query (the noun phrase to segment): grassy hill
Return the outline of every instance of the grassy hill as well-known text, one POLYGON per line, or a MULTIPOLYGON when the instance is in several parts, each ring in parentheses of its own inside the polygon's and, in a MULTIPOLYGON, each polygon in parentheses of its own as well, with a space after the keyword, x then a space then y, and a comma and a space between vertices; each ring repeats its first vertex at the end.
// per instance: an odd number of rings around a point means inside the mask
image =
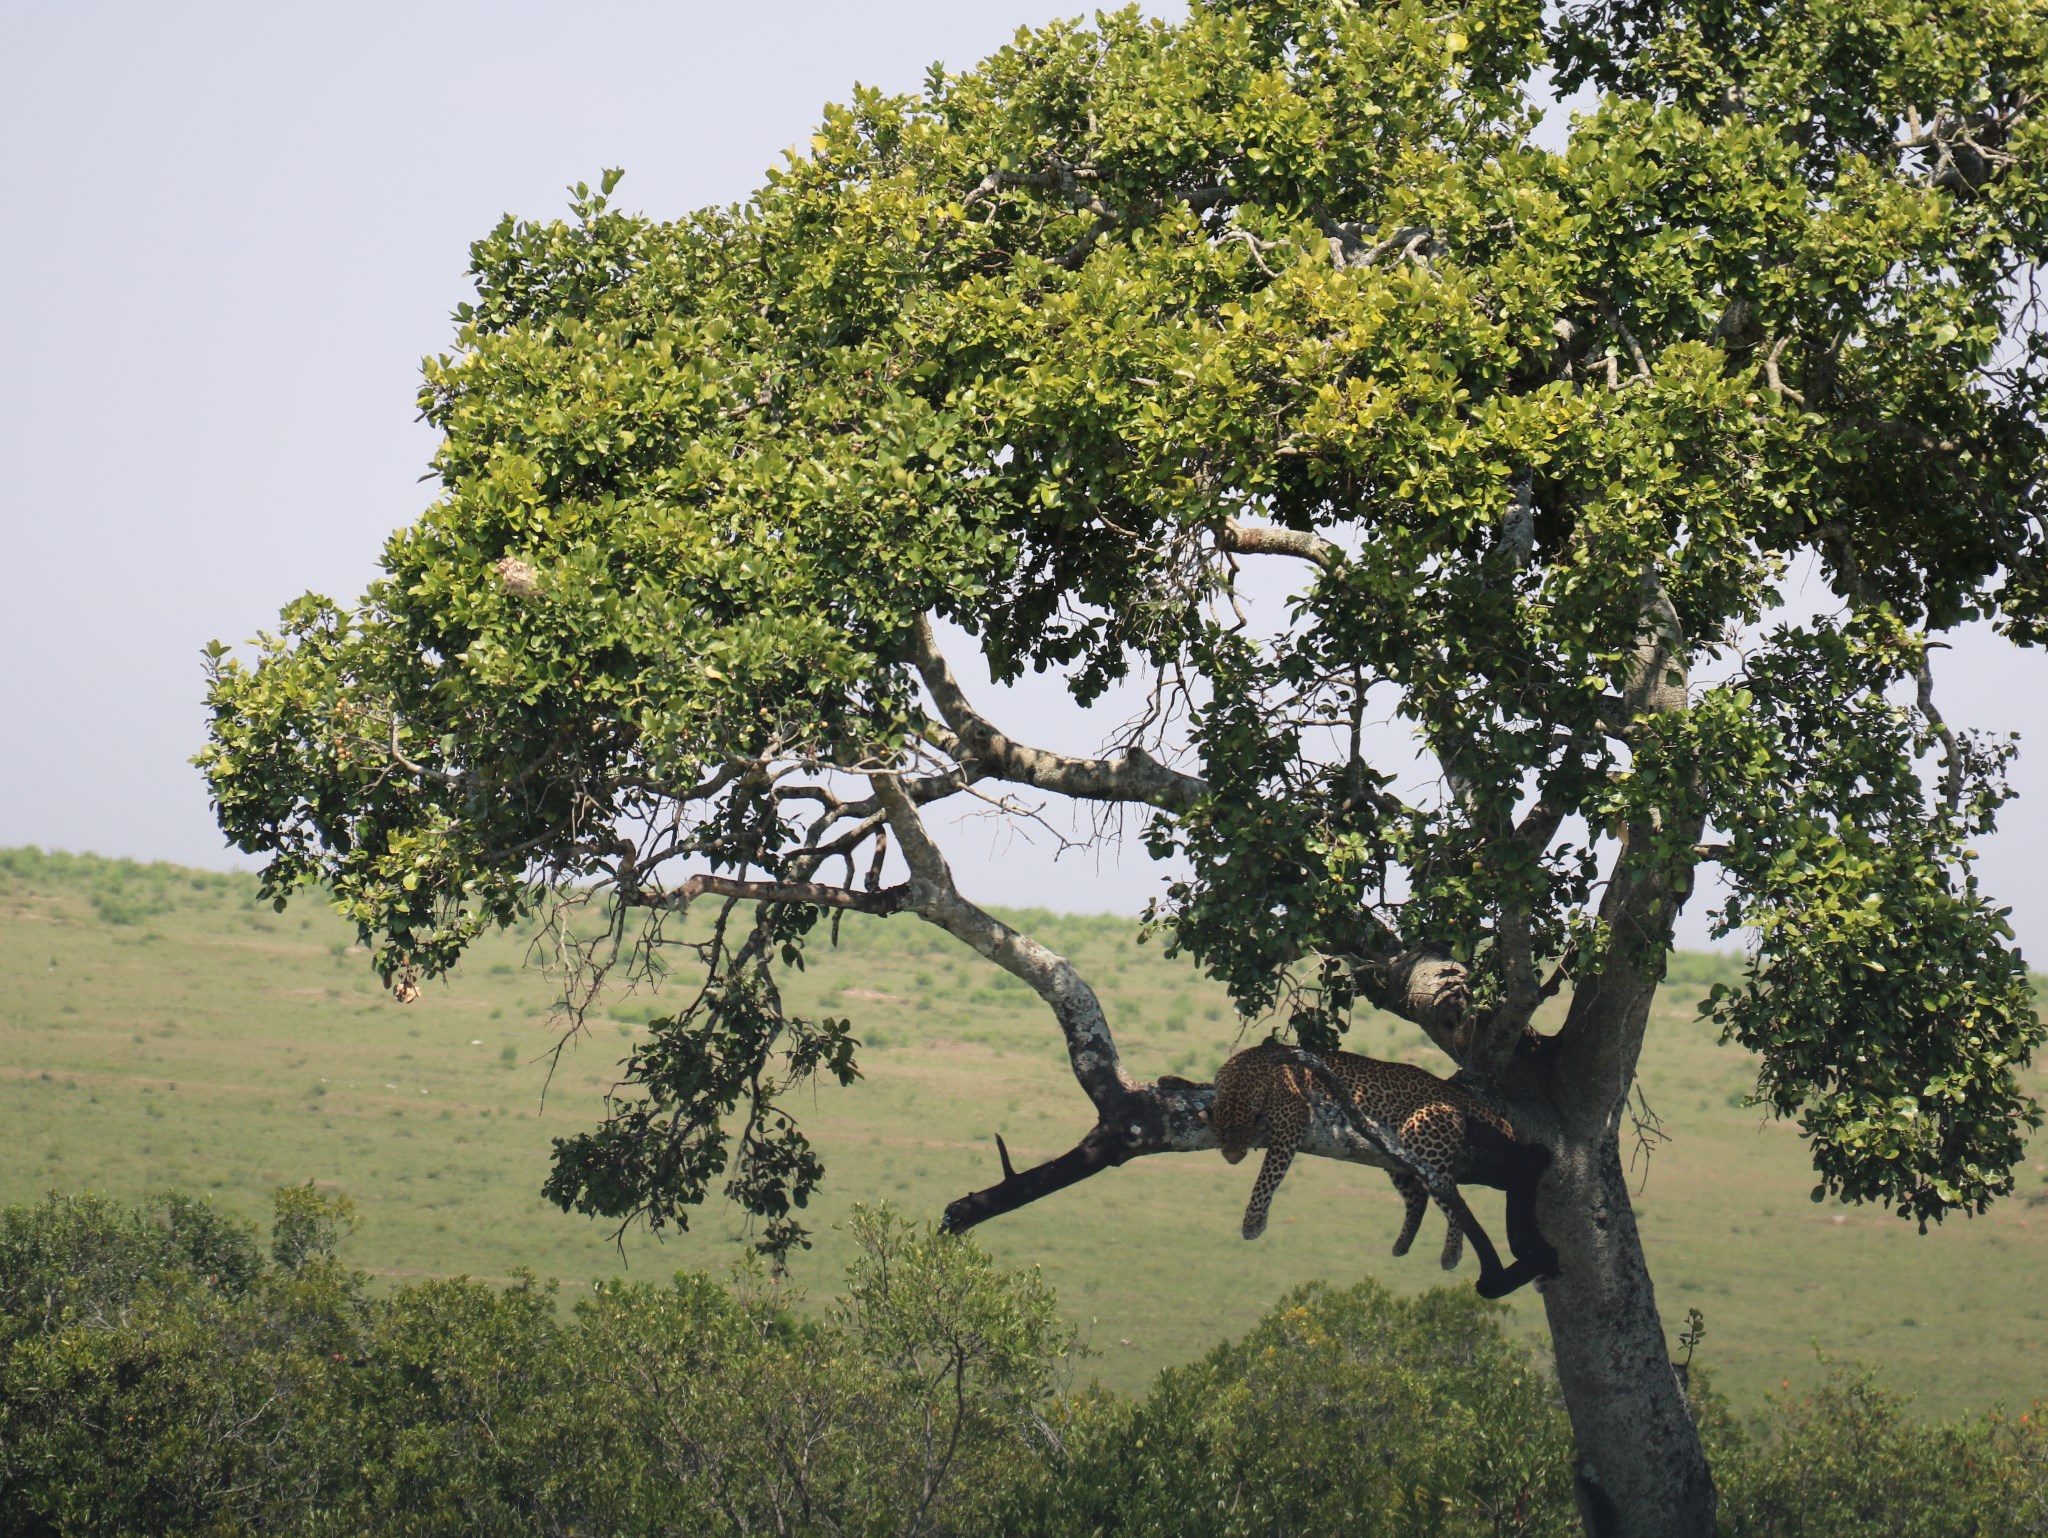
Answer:
MULTIPOLYGON (((0 854, 0 1203, 86 1187, 129 1199, 164 1188, 211 1193, 223 1206, 261 1217, 274 1185, 314 1179, 353 1195, 367 1219, 350 1256, 382 1277, 539 1271, 574 1291, 598 1276, 729 1265, 735 1216, 712 1208, 688 1236, 610 1244, 608 1232, 538 1200, 551 1138, 588 1126, 626 1044, 660 1004, 644 994, 614 1000, 547 1083, 548 984, 524 968, 525 941, 509 935, 480 948, 455 980, 402 1007, 381 991, 347 928, 313 900, 273 914, 248 878, 20 850, 0 854)), ((1645 1171, 1638 1206, 1662 1309, 1675 1328, 1696 1305, 1710 1325, 1701 1357, 1739 1402, 1815 1375, 1813 1348, 1870 1363, 1940 1413, 2032 1399, 2048 1381, 2048 1141, 2037 1142, 2016 1199, 1923 1238, 1896 1217, 1808 1200, 1813 1178, 1795 1131, 1742 1106, 1749 1060, 1693 1021, 1693 1001, 1728 964, 1714 957, 1679 957, 1644 1056, 1643 1090, 1670 1135, 1645 1171)), ((994 1178, 993 1131, 1025 1158, 1068 1148, 1090 1120, 1049 1020, 1022 988, 914 920, 847 920, 838 955, 818 955, 796 1001, 852 1016, 865 1043, 862 1083, 819 1091, 806 1117, 831 1169, 817 1247, 796 1278, 829 1292, 846 1254, 830 1225, 850 1201, 881 1198, 921 1215, 994 1178)), ((1252 1170, 1194 1156, 1142 1161, 977 1231, 1006 1263, 1041 1265, 1097 1352, 1095 1371, 1123 1389, 1244 1329, 1282 1290, 1308 1278, 1373 1274, 1406 1291, 1438 1283, 1435 1219, 1405 1261, 1387 1256, 1401 1210, 1382 1173, 1306 1159, 1288 1179, 1266 1238, 1246 1245, 1236 1231, 1252 1170)), ((1025 914, 1028 928, 1075 959, 1101 992, 1134 1070, 1208 1077, 1239 1031, 1219 991, 1137 939, 1128 921, 1025 914)), ((1428 1063, 1434 1056, 1414 1029, 1382 1018, 1353 1032, 1356 1049, 1428 1063)), ((1518 1328, 1541 1331, 1540 1301, 1526 1290, 1514 1300, 1518 1328)))

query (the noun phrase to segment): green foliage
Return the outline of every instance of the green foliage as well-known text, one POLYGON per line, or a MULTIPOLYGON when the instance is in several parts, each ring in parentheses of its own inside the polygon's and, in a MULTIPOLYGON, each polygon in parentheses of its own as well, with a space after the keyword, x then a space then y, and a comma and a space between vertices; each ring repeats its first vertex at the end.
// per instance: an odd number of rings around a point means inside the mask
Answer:
POLYGON ((354 1204, 347 1196, 323 1196, 310 1181, 302 1186, 281 1187, 275 1192, 271 1252, 272 1262, 283 1271, 297 1273, 311 1266, 334 1265, 342 1242, 358 1225, 354 1204))
POLYGON ((318 1525, 335 1533, 387 1531, 413 1538, 464 1533, 503 1534, 562 1531, 584 1507, 581 1487, 602 1445, 595 1427, 578 1426, 568 1412, 579 1373, 572 1346, 559 1321, 553 1290, 522 1279, 504 1290, 460 1278, 408 1287, 371 1313, 356 1342, 343 1437, 357 1451, 358 1471, 335 1496, 318 1525))
POLYGON ((687 1211, 732 1164, 725 1190, 746 1212, 767 1220, 757 1245, 776 1258, 808 1244, 805 1231, 789 1214, 807 1205, 823 1176, 823 1165, 792 1116, 776 1102, 823 1071, 843 1086, 858 1077, 849 1021, 828 1016, 815 1020, 785 1011, 773 962, 795 963, 814 914, 798 908, 764 914, 745 942, 728 951, 722 921, 707 950, 713 958, 710 976, 691 1002, 672 1018, 657 1020, 649 1038, 635 1047, 624 1068, 628 1090, 608 1096, 606 1121, 595 1131, 555 1140, 556 1161, 543 1193, 566 1209, 623 1219, 642 1218, 657 1231, 669 1223, 688 1228, 687 1211), (728 1127, 740 1105, 749 1107, 735 1140, 728 1127))
POLYGON ((1780 1114, 1798 1114, 1823 1181, 1813 1194, 1881 1201, 1923 1224, 1957 1208, 1975 1213, 2012 1187, 2011 1170, 2040 1114, 2015 1077, 2045 1033, 2005 915, 1978 892, 1966 840, 1990 831, 2010 746, 1958 740, 1949 748, 1946 793, 1932 805, 1913 765, 1932 740, 1931 728, 1886 698, 1921 662, 1918 642, 1881 614, 1850 626, 1782 636, 1751 664, 1729 701, 1730 751, 1716 756, 1717 819, 1731 830, 1733 848, 1724 863, 1735 881, 1720 927, 1750 924, 1757 936, 1757 960, 1740 987, 1716 984, 1701 1010, 1762 1058, 1758 1096, 1780 1114), (1783 773, 1785 762, 1810 766, 1796 778, 1783 773))
POLYGON ((251 1229, 203 1202, 168 1195, 140 1210, 129 1210, 89 1195, 78 1197, 53 1196, 38 1209, 13 1206, 0 1210, 0 1314, 10 1341, 23 1332, 50 1334, 64 1317, 106 1318, 144 1288, 205 1289, 239 1297, 253 1285, 262 1267, 251 1229))
POLYGON ((1834 1366, 1825 1385, 1811 1395, 1775 1397, 1762 1423, 1770 1438, 1762 1447, 1737 1445, 1717 1462, 1725 1530, 1733 1538, 1999 1538, 2039 1533, 2048 1522, 2048 1433, 2039 1404, 2012 1417, 1998 1412, 1977 1421, 1930 1426, 1911 1416, 1904 1398, 1880 1386, 1868 1375, 1834 1366))
POLYGON ((8 1208, 0 1217, 0 1528, 16 1533, 267 1532, 290 1530, 335 1474, 335 1381, 352 1333, 356 1280, 330 1268, 309 1276, 264 1269, 250 1232, 189 1200, 170 1197, 150 1211, 129 1213, 90 1198, 52 1198, 39 1209, 8 1208))
POLYGON ((1371 1282, 1340 1290, 1317 1284, 1287 1297, 1245 1340, 1219 1347, 1198 1364, 1167 1371, 1143 1402, 1078 1399, 1071 1408, 1060 1454, 1020 1487, 1020 1508, 1006 1515, 1003 1531, 1062 1537, 1110 1533, 1138 1538, 1225 1538, 1281 1532, 1358 1534, 1565 1534, 1579 1530, 1572 1506, 1570 1436, 1553 1388, 1524 1347, 1502 1336, 1496 1310, 1468 1294, 1445 1289, 1402 1301, 1371 1282))
POLYGON ((989 1474, 1030 1459, 1032 1431, 1069 1348, 1050 1293, 1032 1274, 1001 1274, 969 1242, 920 1232, 880 1211, 857 1211, 852 1224, 860 1251, 843 1296, 824 1322, 798 1326, 751 1272, 730 1293, 699 1277, 678 1277, 672 1288, 610 1285, 581 1313, 598 1414, 630 1409, 618 1428, 630 1450, 634 1508, 679 1530, 785 1531, 896 1534, 987 1531, 972 1515, 988 1498, 989 1474))
MULTIPOLYGON (((1127 10, 1025 32, 980 66, 903 97, 859 91, 746 204, 661 223, 612 208, 617 172, 575 191, 569 220, 504 222, 471 249, 476 296, 420 389, 441 491, 355 607, 305 596, 246 661, 212 648, 205 771, 224 830, 265 862, 266 896, 325 882, 391 977, 444 971, 482 932, 603 886, 607 944, 657 948, 672 905, 663 870, 808 877, 819 851, 875 835, 822 792, 836 770, 898 765, 926 731, 903 653, 918 615, 957 621, 1000 677, 1057 668, 1084 703, 1133 670, 1186 680, 1190 747, 1211 792, 1148 835, 1191 863, 1160 918, 1248 1010, 1293 996, 1304 1038, 1326 1043, 1347 1025, 1362 939, 1444 948, 1469 963, 1480 1008, 1533 992, 1515 955, 1561 958, 1565 981, 1658 976, 1669 935, 1606 927, 1595 902, 1603 837, 1628 835, 1622 883, 1688 888, 1703 819, 1726 818, 1737 914, 1760 936, 1754 982, 1724 1023, 1763 1056, 1760 1093, 1811 1133, 1824 1187, 1931 1218, 1997 1194, 2030 1111, 2009 1075, 2034 1044, 2003 923, 1970 883, 1962 841, 1989 823, 1996 764, 1880 707, 1923 635, 1980 615, 2029 640, 2048 624, 2039 475, 2048 344, 2020 296, 2048 247, 2048 30, 2022 0, 1809 0, 1783 5, 1597 0, 1546 18, 1534 0, 1359 6, 1340 0, 1203 0, 1172 25, 1127 10), (1855 620, 1767 638, 1734 684, 1645 713, 1638 647, 1654 614, 1679 684, 1778 604, 1783 572, 1816 553, 1855 620), (1236 575, 1217 547, 1240 516, 1323 542, 1283 630, 1258 644, 1226 617, 1236 575), (1410 801, 1342 743, 1389 710, 1411 723, 1456 793, 1410 801), (1556 154, 1535 147, 1525 88, 1545 64, 1609 92, 1556 154), (1967 787, 1959 811, 1915 777, 1929 750, 1967 787)), ((549 1195, 578 1211, 677 1223, 720 1182, 786 1254, 819 1167, 787 1108, 797 1085, 855 1073, 845 1024, 785 1011, 776 975, 802 965, 809 910, 720 933, 701 950, 704 995, 650 1030, 602 1127, 561 1141, 549 1195)))
POLYGON ((378 1534, 395 1538, 602 1531, 624 1534, 775 1531, 888 1535, 972 1531, 989 1472, 1022 1459, 1068 1348, 1050 1293, 1035 1277, 1002 1274, 968 1241, 923 1234, 881 1212, 856 1215, 859 1254, 841 1304, 824 1323, 798 1324, 784 1296, 751 1275, 730 1292, 701 1276, 605 1287, 564 1320, 551 1287, 436 1280, 372 1299, 361 1277, 318 1253, 348 1213, 302 1186, 280 1189, 269 1267, 246 1232, 181 1199, 136 1213, 83 1197, 0 1211, 0 1528, 10 1533, 378 1534))
MULTIPOLYGON (((131 1211, 87 1197, 0 1210, 0 1528, 11 1534, 464 1538, 543 1534, 973 1535, 1538 1534, 1576 1532, 1567 1426, 1546 1373, 1499 1329, 1503 1311, 1450 1288, 1402 1301, 1375 1285, 1305 1288, 1286 1298, 1245 1338, 1164 1375, 1143 1399, 1063 1393, 1072 1350, 1048 1289, 1033 1275, 998 1271, 969 1241, 928 1234, 876 1210, 854 1219, 859 1257, 834 1308, 806 1323, 787 1288, 747 1269, 728 1287, 699 1274, 605 1286, 565 1315, 550 1286, 436 1280, 375 1296, 338 1263, 266 1264, 250 1232, 180 1198, 131 1211)), ((1694 1371, 1694 1406, 1723 1487, 1723 1529, 1759 1538, 2018 1537, 2048 1518, 2048 1446, 2039 1411, 1929 1427, 1869 1380, 1838 1371, 1818 1393, 1777 1398, 1745 1429, 1694 1371)), ((333 1212, 297 1186, 279 1192, 278 1250, 295 1220, 333 1212)))

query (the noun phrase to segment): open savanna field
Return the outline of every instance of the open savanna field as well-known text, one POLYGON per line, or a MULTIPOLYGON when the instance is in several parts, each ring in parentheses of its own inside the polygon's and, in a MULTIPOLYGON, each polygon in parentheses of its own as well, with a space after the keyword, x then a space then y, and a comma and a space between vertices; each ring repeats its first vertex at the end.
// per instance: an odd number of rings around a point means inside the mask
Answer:
MULTIPOLYGON (((401 1007, 380 988, 350 930, 313 897, 279 914, 257 901, 252 878, 15 851, 0 856, 0 1202, 89 1188, 129 1200, 167 1189, 208 1194, 223 1207, 262 1220, 272 1187, 311 1179, 352 1196, 366 1221, 347 1254, 381 1278, 538 1271, 572 1298, 595 1277, 729 1266, 740 1225, 731 1210, 708 1209, 691 1233, 659 1241, 562 1214, 538 1198, 552 1139, 589 1126, 631 1040, 682 986, 607 999, 548 1076, 550 983, 525 965, 529 941, 508 935, 479 946, 455 978, 401 1007)), ((1638 1205, 1664 1318, 1675 1331, 1697 1306, 1710 1331, 1700 1356, 1739 1405, 1817 1374, 1815 1349, 1872 1366, 1934 1414, 2025 1402, 2048 1388, 2048 1138, 2036 1142, 2016 1195, 1987 1216, 1922 1235, 1889 1214, 1810 1201, 1813 1178, 1796 1131, 1744 1106, 1750 1061, 1693 1019, 1696 999, 1726 961, 1683 956, 1661 1001, 1643 1064, 1643 1092, 1669 1134, 1648 1165, 1638 1205)), ((810 1215, 819 1243, 797 1266, 797 1284, 829 1294, 847 1254, 833 1226, 851 1202, 883 1200, 921 1217, 997 1175, 991 1134, 1000 1131, 1021 1161, 1065 1150, 1090 1120, 1049 1019, 1020 986, 913 919, 847 919, 836 952, 817 942, 793 1003, 854 1019, 864 1079, 803 1096, 805 1123, 828 1159, 827 1193, 810 1215)), ((1145 1160, 980 1229, 976 1238, 1008 1264, 1041 1266, 1096 1355, 1083 1369, 1124 1390, 1244 1329, 1284 1290, 1303 1280, 1374 1274, 1400 1290, 1436 1285, 1437 1218, 1404 1261, 1387 1255, 1401 1209, 1382 1173, 1310 1159, 1295 1165, 1265 1238, 1246 1245, 1236 1231, 1253 1168, 1192 1155, 1145 1160)), ((1101 993, 1134 1071, 1207 1078, 1240 1036, 1223 994, 1118 918, 1013 915, 1076 962, 1101 993)), ((1434 1055, 1413 1028, 1376 1018, 1353 1030, 1353 1049, 1429 1063, 1434 1055)), ((1540 1332, 1541 1300, 1526 1289, 1512 1301, 1519 1329, 1540 1332)), ((1480 1191, 1477 1210, 1495 1226, 1500 1198, 1480 1191)))

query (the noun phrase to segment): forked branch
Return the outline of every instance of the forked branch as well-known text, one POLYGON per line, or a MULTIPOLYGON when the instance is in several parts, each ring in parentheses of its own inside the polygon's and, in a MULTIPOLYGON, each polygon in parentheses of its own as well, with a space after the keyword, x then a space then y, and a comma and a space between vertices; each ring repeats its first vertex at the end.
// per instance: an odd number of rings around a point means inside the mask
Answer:
MULTIPOLYGON (((1558 1081, 1603 1114, 1618 1112, 1632 1085, 1644 1029, 1679 910, 1690 893, 1705 814, 1695 805, 1670 816, 1648 811, 1628 824, 1599 909, 1602 941, 1577 978, 1572 1003, 1558 1037, 1566 1058, 1558 1081)), ((1643 575, 1638 640, 1624 699, 1635 730, 1650 731, 1655 719, 1684 713, 1690 702, 1686 639, 1674 603, 1653 570, 1643 575)))
POLYGON ((895 774, 879 773, 869 777, 911 872, 903 907, 944 930, 1030 987, 1051 1009, 1064 1034, 1074 1075, 1099 1112, 1116 1105, 1138 1085, 1125 1071, 1098 998, 1069 961, 978 907, 959 892, 948 866, 895 774))

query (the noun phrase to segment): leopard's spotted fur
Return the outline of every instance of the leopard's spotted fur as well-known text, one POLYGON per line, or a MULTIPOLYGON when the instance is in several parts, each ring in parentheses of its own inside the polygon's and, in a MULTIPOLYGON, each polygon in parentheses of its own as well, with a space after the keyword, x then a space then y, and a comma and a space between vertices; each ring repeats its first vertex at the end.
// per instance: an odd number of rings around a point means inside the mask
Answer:
MULTIPOLYGON (((1336 1051, 1321 1057, 1359 1114, 1407 1169, 1392 1172, 1407 1209, 1395 1254, 1407 1252, 1429 1199, 1434 1198, 1452 1220, 1442 1260, 1446 1270, 1458 1264, 1461 1233, 1470 1237, 1481 1262, 1480 1292, 1497 1296, 1537 1277, 1556 1275, 1557 1257, 1534 1224, 1534 1191, 1551 1158, 1547 1149, 1518 1138, 1507 1119, 1458 1086, 1414 1066, 1336 1051), (1508 1192, 1508 1229, 1516 1265, 1505 1269, 1456 1188, 1460 1181, 1493 1185, 1508 1192)), ((1243 1236, 1255 1239, 1265 1228, 1271 1201, 1312 1121, 1314 1098, 1324 1089, 1305 1052, 1277 1041, 1267 1041, 1229 1058, 1218 1075, 1211 1122, 1227 1161, 1240 1162, 1263 1126, 1267 1152, 1244 1215, 1243 1236)))
MULTIPOLYGON (((1404 1203, 1404 1222, 1392 1248, 1392 1254, 1397 1258, 1407 1255, 1417 1234, 1430 1202, 1427 1187, 1406 1171, 1389 1171, 1390 1179, 1404 1203)), ((1447 1228, 1439 1263, 1444 1271, 1454 1271, 1460 1263, 1463 1251, 1463 1235, 1455 1215, 1446 1210, 1447 1228)))

